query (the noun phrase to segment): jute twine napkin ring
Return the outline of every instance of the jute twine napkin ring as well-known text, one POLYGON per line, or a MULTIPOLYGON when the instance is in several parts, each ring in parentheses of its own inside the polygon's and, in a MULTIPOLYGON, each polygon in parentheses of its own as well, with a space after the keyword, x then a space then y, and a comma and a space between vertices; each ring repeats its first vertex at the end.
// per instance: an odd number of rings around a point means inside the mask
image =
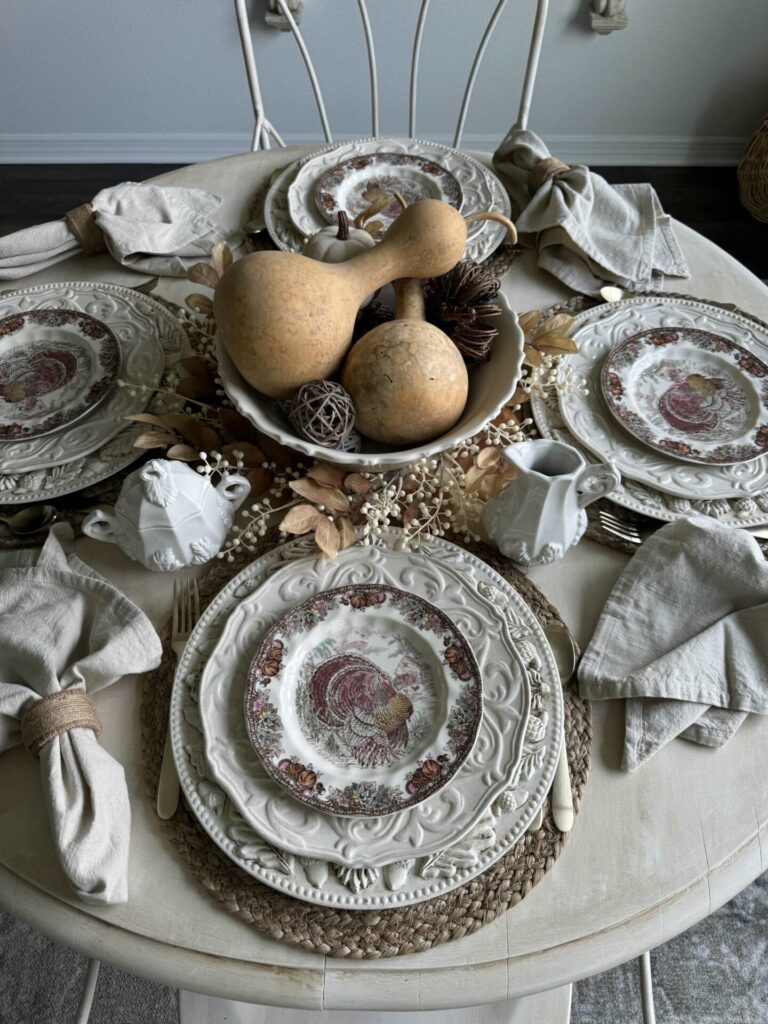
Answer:
POLYGON ((95 255, 107 250, 103 233, 96 223, 93 207, 90 203, 86 203, 68 212, 65 216, 66 223, 74 235, 84 254, 89 255, 95 255))
POLYGON ((554 157, 548 157, 539 160, 529 173, 528 180, 529 191, 533 194, 546 182, 571 169, 570 166, 554 157))
POLYGON ((70 689, 51 694, 34 702, 21 719, 21 732, 23 744, 31 754, 37 758, 42 747, 58 736, 75 728, 91 728, 98 738, 101 731, 101 724, 92 700, 84 690, 70 689))

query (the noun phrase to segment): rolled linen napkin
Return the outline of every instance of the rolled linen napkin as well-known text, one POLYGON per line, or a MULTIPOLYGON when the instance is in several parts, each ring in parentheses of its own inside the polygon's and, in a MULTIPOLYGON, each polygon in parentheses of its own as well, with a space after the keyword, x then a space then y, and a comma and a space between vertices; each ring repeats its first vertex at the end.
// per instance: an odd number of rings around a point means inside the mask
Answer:
POLYGON ((627 698, 623 769, 634 770, 675 736, 719 748, 734 734, 748 713, 768 714, 768 565, 755 539, 742 530, 725 527, 708 518, 698 517, 669 524, 645 541, 624 570, 611 593, 578 670, 580 695, 590 699, 627 698))
POLYGON ((665 276, 688 277, 688 267, 674 235, 669 217, 664 213, 656 193, 649 184, 611 185, 582 164, 571 167, 552 157, 543 141, 533 133, 513 127, 494 154, 493 165, 509 191, 520 241, 538 249, 538 265, 578 292, 598 296, 602 286, 612 283, 632 292, 659 286, 665 276))
POLYGON ((0 557, 0 753, 21 742, 39 759, 50 826, 59 861, 75 893, 90 903, 118 903, 127 900, 127 872, 130 829, 130 807, 123 769, 96 741, 100 726, 89 695, 129 673, 145 672, 160 663, 161 642, 146 615, 78 558, 72 549, 72 529, 67 523, 53 526, 42 550, 3 553, 0 557))
POLYGON ((127 182, 99 192, 92 201, 67 214, 65 218, 18 231, 0 238, 0 279, 15 279, 43 270, 80 251, 91 254, 108 250, 115 260, 129 269, 154 275, 183 277, 190 266, 209 254, 217 242, 226 241, 234 246, 241 241, 241 232, 225 228, 210 218, 221 202, 220 197, 199 189, 176 187, 164 187, 127 182))

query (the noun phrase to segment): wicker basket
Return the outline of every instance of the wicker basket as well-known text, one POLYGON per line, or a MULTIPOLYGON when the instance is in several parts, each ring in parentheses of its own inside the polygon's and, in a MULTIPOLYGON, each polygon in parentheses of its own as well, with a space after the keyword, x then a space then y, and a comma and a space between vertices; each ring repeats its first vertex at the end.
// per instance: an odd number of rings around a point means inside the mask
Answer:
POLYGON ((738 168, 739 192, 742 205, 759 221, 768 222, 768 115, 766 115, 760 127, 749 143, 738 168))

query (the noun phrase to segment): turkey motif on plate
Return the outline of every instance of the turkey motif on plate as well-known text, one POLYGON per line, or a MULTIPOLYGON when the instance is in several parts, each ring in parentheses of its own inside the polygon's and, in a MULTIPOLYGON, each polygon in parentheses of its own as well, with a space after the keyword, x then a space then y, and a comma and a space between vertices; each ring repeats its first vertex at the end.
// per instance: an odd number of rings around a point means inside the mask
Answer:
POLYGON ((45 309, 11 314, 0 321, 0 439, 36 437, 61 428, 87 414, 105 398, 118 376, 121 360, 120 345, 107 325, 86 314, 66 309, 45 309))
POLYGON ((610 351, 601 371, 602 393, 611 412, 632 435, 656 450, 688 462, 719 465, 747 461, 763 455, 768 447, 768 365, 740 345, 710 332, 690 329, 655 328, 624 339, 610 351))
POLYGON ((292 609, 268 632, 251 664, 245 695, 245 711, 249 737, 271 777, 304 804, 340 816, 382 816, 402 811, 430 797, 445 786, 469 757, 482 719, 482 685, 479 669, 467 642, 446 614, 420 597, 386 584, 358 584, 321 592, 292 609))
POLYGON ((378 240, 403 209, 394 195, 396 191, 408 205, 420 199, 439 199, 460 210, 463 197, 461 187, 455 176, 439 163, 417 154, 385 152, 353 157, 330 168, 316 181, 314 196, 317 210, 329 223, 336 224, 339 211, 345 211, 352 220, 379 199, 389 195, 391 201, 376 214, 368 228, 374 227, 373 236, 378 240))

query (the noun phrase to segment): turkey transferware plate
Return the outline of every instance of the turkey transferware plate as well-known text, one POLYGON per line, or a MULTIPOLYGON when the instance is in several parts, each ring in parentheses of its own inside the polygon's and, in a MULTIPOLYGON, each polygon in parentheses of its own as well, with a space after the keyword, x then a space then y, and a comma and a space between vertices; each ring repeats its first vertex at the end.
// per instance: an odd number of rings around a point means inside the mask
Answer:
POLYGON ((245 712, 249 737, 270 776, 298 800, 327 813, 351 817, 389 815, 418 804, 444 787, 469 757, 482 719, 482 684, 477 663, 464 637, 446 614, 417 595, 383 584, 355 584, 318 593, 289 611, 268 632, 251 663, 245 694, 245 712))

